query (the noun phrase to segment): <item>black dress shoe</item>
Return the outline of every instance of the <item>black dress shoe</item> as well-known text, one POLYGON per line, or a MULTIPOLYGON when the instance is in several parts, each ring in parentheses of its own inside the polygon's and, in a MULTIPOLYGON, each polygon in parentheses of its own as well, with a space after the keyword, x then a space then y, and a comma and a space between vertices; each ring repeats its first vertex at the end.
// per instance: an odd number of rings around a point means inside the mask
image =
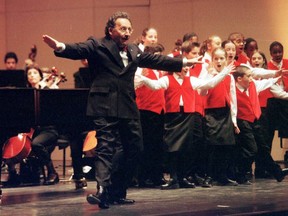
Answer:
POLYGON ((288 175, 288 168, 284 168, 286 169, 283 169, 275 175, 276 180, 279 182, 283 181, 286 175, 288 175))
POLYGON ((139 184, 138 179, 134 178, 130 181, 129 186, 130 187, 139 187, 139 184))
POLYGON ((76 179, 75 182, 75 188, 76 190, 81 189, 83 189, 87 188, 87 182, 85 178, 80 178, 82 179, 76 179))
POLYGON ((59 181, 59 177, 57 173, 53 173, 49 174, 47 179, 45 183, 45 184, 50 185, 57 184, 59 181))
POLYGON ((161 190, 164 190, 177 189, 180 187, 178 181, 173 179, 169 179, 166 184, 161 185, 161 190))
POLYGON ((86 198, 87 202, 90 204, 95 205, 93 204, 98 204, 99 208, 103 209, 107 209, 109 208, 108 197, 108 192, 106 188, 101 186, 100 186, 96 194, 88 194, 86 198))
POLYGON ((238 180, 237 178, 237 183, 241 185, 252 185, 252 182, 250 181, 246 178, 239 178, 238 180))
POLYGON ((192 182, 197 186, 202 186, 203 183, 205 179, 196 174, 192 176, 190 176, 186 179, 188 179, 188 181, 192 182))
POLYGON ((211 177, 207 176, 209 177, 206 177, 202 184, 202 187, 207 188, 211 188, 213 186, 212 181, 213 181, 211 177))
POLYGON ((246 172, 245 177, 247 180, 252 180, 253 179, 253 175, 252 171, 248 171, 250 172, 246 172))
POLYGON ((284 168, 283 170, 282 168, 282 172, 284 176, 288 175, 288 168, 284 168))
POLYGON ((195 188, 196 187, 194 183, 189 181, 187 178, 183 178, 179 183, 180 188, 195 188))
POLYGON ((151 179, 147 179, 144 181, 139 181, 139 187, 142 188, 154 188, 155 186, 151 179))
POLYGON ((15 171, 17 170, 12 170, 14 171, 9 171, 8 181, 5 183, 9 186, 16 186, 21 184, 21 180, 20 175, 15 171))
POLYGON ((168 180, 167 180, 163 177, 155 180, 153 180, 154 187, 158 187, 167 183, 168 180))
POLYGON ((252 185, 252 182, 248 180, 242 182, 238 182, 239 184, 244 185, 252 185))
POLYGON ((222 179, 218 181, 218 184, 221 186, 238 186, 238 183, 237 182, 227 178, 228 179, 222 179))
POLYGON ((134 204, 135 202, 135 200, 131 199, 122 198, 118 199, 110 200, 109 203, 119 205, 125 205, 129 204, 127 205, 131 204, 134 204))
POLYGON ((257 171, 256 169, 254 176, 256 177, 254 178, 261 179, 269 179, 274 177, 268 172, 266 171, 257 171))

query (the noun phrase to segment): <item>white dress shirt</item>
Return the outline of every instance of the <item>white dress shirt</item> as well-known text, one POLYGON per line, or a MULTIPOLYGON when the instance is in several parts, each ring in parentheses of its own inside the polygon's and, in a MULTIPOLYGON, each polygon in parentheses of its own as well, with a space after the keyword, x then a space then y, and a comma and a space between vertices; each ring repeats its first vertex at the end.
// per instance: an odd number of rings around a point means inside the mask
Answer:
POLYGON ((282 83, 281 81, 279 85, 279 83, 275 83, 275 84, 271 86, 270 90, 274 97, 277 98, 281 99, 288 100, 288 94, 284 89, 283 81, 282 83))

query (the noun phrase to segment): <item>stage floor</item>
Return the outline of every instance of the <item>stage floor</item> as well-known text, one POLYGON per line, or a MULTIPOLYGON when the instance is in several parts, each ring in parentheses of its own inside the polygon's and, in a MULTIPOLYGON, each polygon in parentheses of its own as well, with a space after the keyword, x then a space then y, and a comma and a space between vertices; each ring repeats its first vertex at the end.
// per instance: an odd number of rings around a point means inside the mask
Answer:
POLYGON ((132 205, 112 205, 109 209, 105 210, 99 209, 97 205, 91 205, 86 202, 86 194, 95 192, 96 185, 96 181, 89 181, 87 189, 83 190, 75 190, 73 182, 69 181, 69 176, 66 176, 66 180, 62 179, 59 184, 50 186, 36 186, 7 188, 3 188, 2 204, 0 207, 0 216, 15 216, 19 215, 28 216, 66 216, 74 215, 72 216, 113 215, 117 216, 168 215, 178 216, 191 215, 204 216, 211 215, 211 216, 220 215, 288 215, 288 176, 284 181, 280 183, 273 179, 257 179, 251 186, 214 186, 211 188, 179 189, 174 190, 146 189, 133 188, 129 189, 127 198, 135 199, 136 203, 132 205))

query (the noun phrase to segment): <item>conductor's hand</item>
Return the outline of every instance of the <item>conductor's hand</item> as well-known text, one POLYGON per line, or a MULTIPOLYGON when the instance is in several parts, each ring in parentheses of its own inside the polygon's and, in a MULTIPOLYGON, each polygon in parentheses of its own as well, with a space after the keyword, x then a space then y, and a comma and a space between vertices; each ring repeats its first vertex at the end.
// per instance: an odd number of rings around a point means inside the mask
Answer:
POLYGON ((191 66, 195 64, 203 64, 203 62, 199 60, 204 56, 200 56, 195 58, 189 59, 187 59, 187 66, 191 66))
POLYGON ((58 51, 62 49, 62 43, 53 38, 48 35, 43 35, 42 37, 44 42, 50 47, 55 50, 58 51))

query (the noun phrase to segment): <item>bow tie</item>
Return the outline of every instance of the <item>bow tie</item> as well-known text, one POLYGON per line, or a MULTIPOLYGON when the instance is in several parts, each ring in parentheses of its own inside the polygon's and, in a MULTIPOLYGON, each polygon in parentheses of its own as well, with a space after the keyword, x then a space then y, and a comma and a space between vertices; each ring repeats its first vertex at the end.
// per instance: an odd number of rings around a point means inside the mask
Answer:
POLYGON ((127 52, 128 48, 126 44, 125 46, 121 47, 119 47, 119 51, 126 52, 127 52))

